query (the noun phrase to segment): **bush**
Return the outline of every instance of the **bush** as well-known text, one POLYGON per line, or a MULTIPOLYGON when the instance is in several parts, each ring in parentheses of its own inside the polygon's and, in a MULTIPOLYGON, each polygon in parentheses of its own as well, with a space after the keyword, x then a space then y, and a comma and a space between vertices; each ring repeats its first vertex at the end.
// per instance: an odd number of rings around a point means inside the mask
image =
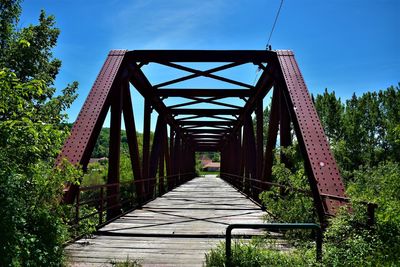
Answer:
MULTIPOLYGON (((253 239, 248 244, 238 241, 234 242, 232 249, 231 265, 239 267, 241 266, 245 267, 270 266, 308 266, 315 265, 315 250, 313 256, 308 254, 313 252, 310 251, 303 255, 297 251, 286 251, 284 252, 276 250, 266 249, 266 242, 261 242, 257 239, 253 239)), ((221 242, 217 247, 206 254, 206 266, 214 267, 221 266, 225 266, 225 243, 221 242)))
MULTIPOLYGON (((399 266, 400 258, 400 193, 400 164, 392 162, 383 162, 375 167, 363 167, 351 173, 352 181, 348 185, 347 193, 352 200, 352 212, 345 207, 333 218, 329 221, 329 225, 324 234, 323 255, 322 266, 399 266), (372 202, 378 205, 375 216, 376 220, 374 227, 367 225, 367 208, 364 202, 372 202)), ((266 245, 268 240, 248 244, 240 243, 235 244, 233 248, 233 266, 302 266, 319 265, 314 261, 315 255, 315 244, 309 241, 311 236, 302 232, 290 232, 285 233, 285 238, 293 244, 293 251, 289 253, 283 253, 269 249, 266 245)), ((269 191, 263 192, 260 197, 270 214, 265 217, 268 222, 317 222, 311 198, 295 190, 282 190, 273 186, 269 191)), ((273 167, 273 181, 303 190, 308 188, 303 169, 301 165, 295 165, 290 169, 286 167, 277 158, 277 163, 273 167)), ((225 244, 221 244, 206 255, 206 266, 224 266, 225 260, 225 244)), ((287 157, 293 156, 293 149, 288 149, 287 157)))
POLYGON ((29 175, 7 171, 2 168, 0 172, 0 206, 2 207, 0 221, 0 266, 58 266, 63 262, 64 258, 63 245, 70 237, 70 233, 68 223, 70 219, 66 214, 67 206, 61 206, 60 202, 63 192, 63 184, 68 175, 66 170, 55 170, 43 162, 39 162, 30 169, 29 175))
POLYGON ((141 267, 142 265, 140 260, 134 259, 130 259, 128 256, 127 259, 124 261, 120 261, 114 260, 109 263, 114 267, 141 267))
POLYGON ((285 167, 283 163, 279 163, 273 166, 272 173, 274 180, 278 183, 283 184, 288 186, 288 189, 284 190, 278 187, 272 187, 270 190, 262 192, 260 196, 263 204, 271 214, 264 218, 268 221, 293 223, 298 222, 316 222, 317 220, 315 215, 313 202, 312 198, 300 190, 306 191, 307 185, 304 169, 297 170, 293 172, 289 169, 285 167))
MULTIPOLYGON (((280 158, 276 157, 276 162, 272 168, 272 178, 274 182, 287 186, 285 189, 273 186, 267 191, 261 192, 260 197, 262 203, 268 212, 264 218, 267 222, 298 223, 314 223, 318 222, 314 206, 313 200, 307 193, 309 190, 309 186, 303 165, 303 163, 299 158, 299 150, 294 146, 282 150, 286 158, 293 163, 290 169, 280 162, 280 158)), ((299 230, 289 230, 284 233, 286 238, 291 241, 309 241, 312 236, 309 231, 299 230)))
MULTIPOLYGON (((353 204, 354 208, 354 212, 350 214, 342 214, 332 220, 332 225, 327 233, 327 237, 332 237, 342 235, 347 237, 346 242, 353 243, 352 249, 349 249, 348 253, 355 261, 368 263, 372 266, 376 265, 389 266, 396 266, 400 261, 400 182, 400 167, 399 163, 389 162, 382 162, 378 166, 369 168, 364 167, 354 172, 354 181, 348 185, 348 193, 354 202, 365 201, 376 203, 378 207, 375 214, 376 222, 373 228, 369 228, 365 225, 366 217, 365 213, 366 207, 353 204), (365 230, 359 232, 360 228, 365 230)), ((332 253, 336 256, 340 251, 332 253)), ((333 243, 337 239, 331 238, 333 243)), ((352 265, 350 260, 347 266, 352 265)), ((343 248, 343 243, 341 243, 341 248, 343 248)))

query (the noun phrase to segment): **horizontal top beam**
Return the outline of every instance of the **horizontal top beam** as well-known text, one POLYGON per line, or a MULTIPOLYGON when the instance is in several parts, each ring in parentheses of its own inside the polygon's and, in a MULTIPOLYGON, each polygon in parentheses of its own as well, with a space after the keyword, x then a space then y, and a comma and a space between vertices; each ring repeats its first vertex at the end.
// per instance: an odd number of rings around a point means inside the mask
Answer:
POLYGON ((195 147, 195 151, 200 152, 213 152, 220 151, 219 147, 195 147))
POLYGON ((185 88, 174 89, 168 88, 170 89, 159 89, 155 92, 158 96, 167 97, 249 97, 253 94, 252 90, 246 89, 183 89, 185 88))
POLYGON ((129 59, 135 62, 258 62, 256 63, 269 62, 273 58, 276 53, 275 51, 261 50, 133 50, 126 53, 129 59))
POLYGON ((196 145, 201 145, 199 146, 204 145, 217 145, 220 143, 218 142, 208 142, 198 141, 197 140, 196 145))
POLYGON ((194 133, 190 135, 192 139, 205 138, 216 139, 220 139, 224 137, 224 135, 216 134, 200 134, 194 133))
POLYGON ((180 121, 179 124, 185 126, 231 126, 235 125, 235 122, 225 121, 219 121, 211 120, 209 121, 180 121))
POLYGON ((190 133, 203 133, 207 134, 212 133, 225 133, 230 131, 230 129, 225 130, 219 129, 185 129, 187 130, 183 129, 187 132, 190 133))
POLYGON ((221 139, 191 139, 196 143, 202 143, 204 140, 207 144, 207 142, 210 143, 219 143, 223 140, 221 139))
POLYGON ((177 115, 181 114, 182 115, 237 115, 241 114, 242 109, 170 109, 171 113, 177 115))

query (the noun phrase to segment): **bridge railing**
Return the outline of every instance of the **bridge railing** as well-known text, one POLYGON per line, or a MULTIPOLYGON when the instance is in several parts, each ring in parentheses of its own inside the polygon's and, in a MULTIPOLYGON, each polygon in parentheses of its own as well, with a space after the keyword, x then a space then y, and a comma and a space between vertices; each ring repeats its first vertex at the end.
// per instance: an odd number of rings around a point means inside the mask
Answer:
POLYGON ((71 223, 72 226, 79 227, 81 221, 95 218, 98 228, 135 209, 140 207, 150 201, 195 177, 195 173, 181 173, 177 174, 157 177, 110 184, 87 186, 83 186, 79 187, 74 204, 74 219, 71 223), (116 209, 120 211, 112 216, 107 215, 108 211, 116 209), (137 190, 144 185, 144 193, 137 190), (153 184, 152 188, 149 187, 151 182, 153 184))
MULTIPOLYGON (((312 197, 312 193, 311 190, 307 190, 277 183, 265 181, 249 177, 228 173, 221 172, 220 177, 232 185, 238 190, 258 203, 262 205, 261 200, 259 197, 260 193, 267 190, 271 187, 278 187, 284 190, 289 190, 298 192, 308 196, 312 197)), ((363 201, 354 201, 357 203, 364 204, 367 208, 367 224, 371 226, 375 223, 375 209, 377 208, 377 204, 369 202, 363 201)), ((338 200, 348 203, 350 203, 350 198, 342 197, 321 193, 319 195, 323 198, 338 200)))

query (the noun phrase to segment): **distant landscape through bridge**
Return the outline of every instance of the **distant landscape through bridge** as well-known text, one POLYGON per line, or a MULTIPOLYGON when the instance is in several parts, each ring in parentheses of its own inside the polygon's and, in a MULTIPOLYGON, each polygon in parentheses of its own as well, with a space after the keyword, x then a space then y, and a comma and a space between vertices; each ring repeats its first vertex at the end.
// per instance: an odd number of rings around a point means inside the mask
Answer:
MULTIPOLYGON (((108 56, 86 100, 58 159, 59 164, 63 158, 74 164, 79 164, 86 169, 95 144, 108 112, 110 110, 110 134, 107 184, 92 187, 66 186, 64 202, 76 204, 76 224, 91 216, 98 216, 99 231, 93 240, 80 241, 68 247, 73 260, 87 258, 99 263, 112 254, 121 259, 121 254, 142 258, 145 263, 172 264, 188 258, 186 264, 201 264, 206 250, 220 240, 227 225, 239 221, 244 223, 261 222, 262 211, 259 206, 244 197, 239 191, 256 203, 260 203, 259 194, 273 186, 285 187, 274 182, 271 177, 274 152, 278 141, 281 147, 290 146, 295 135, 302 154, 315 207, 322 223, 348 201, 338 169, 314 106, 292 51, 230 50, 146 50, 140 51, 112 50, 108 56), (221 156, 220 177, 195 178, 195 152, 218 151, 221 156), (127 184, 120 183, 120 149, 122 116, 125 125, 132 168, 132 180, 127 184), (142 156, 139 150, 130 90, 136 90, 144 97, 143 138, 142 156), (257 66, 261 73, 254 85, 226 76, 248 65, 257 66), (155 65, 155 72, 166 68, 188 74, 160 82, 152 81, 144 69, 155 65), (184 82, 206 78, 226 85, 210 88, 186 87, 184 82), (267 133, 263 128, 263 99, 271 91, 272 97, 267 133), (151 114, 155 110, 158 114, 154 135, 151 143, 151 114), (80 209, 89 205, 96 208, 96 212, 84 215, 80 209), (84 199, 91 192, 97 196, 91 200, 84 199), (181 101, 168 104, 168 99, 177 99, 181 101), (229 100, 234 98, 240 100, 241 105, 229 100), (81 242, 87 242, 88 246, 81 246, 81 242)), ((282 163, 288 164, 282 155, 282 163)))

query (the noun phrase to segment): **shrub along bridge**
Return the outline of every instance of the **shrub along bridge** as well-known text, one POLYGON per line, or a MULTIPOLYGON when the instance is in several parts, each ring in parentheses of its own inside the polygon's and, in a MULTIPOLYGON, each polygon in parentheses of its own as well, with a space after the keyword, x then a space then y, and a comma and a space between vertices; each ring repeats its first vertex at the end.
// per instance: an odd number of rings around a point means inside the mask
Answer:
MULTIPOLYGON (((70 162, 87 168, 90 157, 107 114, 110 109, 110 134, 107 184, 80 188, 76 185, 66 185, 64 202, 76 204, 76 223, 91 216, 97 216, 99 223, 99 234, 87 248, 74 243, 70 248, 73 259, 89 257, 96 262, 121 250, 134 257, 143 258, 144 263, 175 264, 201 264, 204 251, 214 244, 203 238, 223 237, 224 230, 230 223, 261 223, 261 213, 260 207, 236 192, 237 189, 256 203, 260 203, 259 194, 273 186, 285 187, 271 180, 273 157, 278 138, 281 147, 291 146, 294 133, 301 149, 310 186, 311 195, 321 222, 335 214, 339 207, 348 202, 338 169, 311 98, 292 52, 287 50, 273 51, 238 50, 234 51, 154 50, 137 51, 113 50, 109 54, 83 106, 58 159, 59 164, 64 157, 70 162), (199 151, 210 151, 221 152, 221 178, 195 178, 195 154, 199 151), (131 97, 131 85, 144 97, 143 153, 140 157, 131 97), (122 116, 125 125, 134 180, 120 184, 120 149, 122 116), (220 75, 247 65, 256 65, 262 73, 254 85, 220 75), (188 74, 159 83, 152 81, 143 70, 147 65, 174 69, 188 74), (185 87, 185 83, 200 77, 216 80, 226 86, 196 89, 185 87), (267 133, 263 128, 263 99, 272 89, 272 99, 267 133), (151 114, 155 110, 158 115, 153 139, 150 143, 151 114), (91 206, 96 207, 96 212, 89 214, 82 212, 81 207, 91 206), (178 104, 167 105, 166 100, 172 98, 185 101, 178 104), (205 63, 214 67, 203 70, 194 67, 205 63), (239 99, 243 105, 228 103, 231 98, 239 99), (197 108, 205 102, 210 108, 197 108), (148 247, 148 253, 138 253, 148 247), (84 198, 91 194, 93 199, 84 198), (255 126, 252 116, 255 112, 255 126), (97 251, 95 256, 89 251, 97 251), (129 213, 124 212, 139 208, 129 213), (185 248, 190 250, 185 255, 185 248), (84 251, 88 254, 77 253, 84 251)), ((282 154, 282 163, 290 164, 282 154)))

